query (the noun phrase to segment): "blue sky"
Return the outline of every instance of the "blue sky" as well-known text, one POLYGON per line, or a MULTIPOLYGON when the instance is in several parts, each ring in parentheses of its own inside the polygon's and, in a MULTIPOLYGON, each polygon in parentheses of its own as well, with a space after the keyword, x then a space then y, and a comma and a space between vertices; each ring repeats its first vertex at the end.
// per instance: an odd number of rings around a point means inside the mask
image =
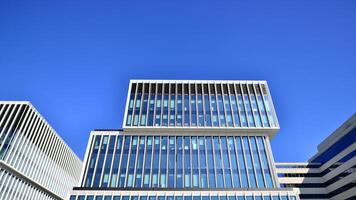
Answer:
POLYGON ((304 161, 315 153, 317 145, 356 111, 356 1, 351 0, 279 1, 154 1, 79 1, 33 1, 1 0, 0 8, 0 100, 29 100, 35 106, 79 156, 83 158, 90 130, 97 128, 121 128, 129 79, 262 79, 268 81, 280 123, 281 129, 272 142, 275 161, 304 161))

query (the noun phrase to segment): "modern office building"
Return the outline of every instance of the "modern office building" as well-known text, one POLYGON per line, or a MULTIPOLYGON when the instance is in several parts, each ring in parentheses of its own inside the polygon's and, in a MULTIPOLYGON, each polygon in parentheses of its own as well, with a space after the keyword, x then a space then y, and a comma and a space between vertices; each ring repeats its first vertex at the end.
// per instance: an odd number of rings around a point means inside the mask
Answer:
POLYGON ((8 102, 0 101, 0 200, 61 200, 66 198, 67 194, 72 187, 79 182, 81 167, 82 169, 82 162, 65 143, 46 121, 29 102, 8 102))
POLYGON ((123 125, 123 130, 95 130, 91 132, 86 152, 80 187, 74 187, 67 199, 74 200, 295 200, 299 199, 297 188, 281 188, 279 182, 270 145, 270 141, 280 128, 266 81, 200 81, 158 80, 130 80, 123 125))
POLYGON ((356 116, 355 114, 322 142, 318 146, 318 152, 306 163, 276 163, 276 168, 281 186, 285 188, 294 188, 298 190, 300 194, 300 199, 312 199, 351 200, 356 200, 356 116))

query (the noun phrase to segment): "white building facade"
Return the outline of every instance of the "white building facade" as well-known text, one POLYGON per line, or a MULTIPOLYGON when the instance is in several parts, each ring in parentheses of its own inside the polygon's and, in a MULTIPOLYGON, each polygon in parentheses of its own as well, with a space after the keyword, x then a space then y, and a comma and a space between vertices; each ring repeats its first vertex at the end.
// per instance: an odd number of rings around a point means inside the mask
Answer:
POLYGON ((294 200, 299 199, 297 190, 289 188, 281 188, 279 182, 270 145, 270 141, 279 129, 278 121, 266 81, 199 81, 177 80, 130 80, 123 126, 123 130, 98 130, 92 131, 88 144, 81 179, 81 187, 75 187, 67 199, 72 200, 294 200))
POLYGON ((21 200, 25 199, 34 200, 58 200, 65 199, 69 190, 79 182, 82 165, 81 161, 59 136, 55 131, 29 102, 13 102, 1 101, 0 106, 0 200, 21 200))

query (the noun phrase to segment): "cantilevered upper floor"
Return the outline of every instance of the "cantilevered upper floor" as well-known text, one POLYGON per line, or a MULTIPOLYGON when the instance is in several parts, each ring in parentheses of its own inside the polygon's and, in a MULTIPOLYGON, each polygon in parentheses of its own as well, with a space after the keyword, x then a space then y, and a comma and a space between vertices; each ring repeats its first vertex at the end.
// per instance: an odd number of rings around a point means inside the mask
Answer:
POLYGON ((168 129, 193 131, 192 130, 207 132, 209 130, 247 132, 251 131, 255 132, 274 133, 279 130, 279 126, 272 101, 268 86, 266 81, 229 81, 195 80, 131 80, 129 86, 123 128, 127 130, 150 130, 155 129, 164 131, 168 129))

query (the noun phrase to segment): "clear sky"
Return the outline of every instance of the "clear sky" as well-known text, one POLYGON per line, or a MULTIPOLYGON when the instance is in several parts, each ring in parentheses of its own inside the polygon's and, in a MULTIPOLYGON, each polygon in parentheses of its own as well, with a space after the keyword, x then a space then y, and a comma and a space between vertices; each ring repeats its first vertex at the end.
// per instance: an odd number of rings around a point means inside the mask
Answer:
POLYGON ((25 1, 11 0, 0 0, 0 100, 28 100, 33 104, 81 158, 83 158, 90 131, 96 128, 121 128, 128 84, 130 79, 224 79, 249 80, 262 79, 268 81, 281 127, 280 131, 272 141, 272 147, 276 161, 305 161, 316 152, 317 145, 356 111, 356 0, 254 1, 229 0, 223 1, 168 0, 132 1, 126 0, 102 1, 62 0, 58 1, 38 0, 25 1))

